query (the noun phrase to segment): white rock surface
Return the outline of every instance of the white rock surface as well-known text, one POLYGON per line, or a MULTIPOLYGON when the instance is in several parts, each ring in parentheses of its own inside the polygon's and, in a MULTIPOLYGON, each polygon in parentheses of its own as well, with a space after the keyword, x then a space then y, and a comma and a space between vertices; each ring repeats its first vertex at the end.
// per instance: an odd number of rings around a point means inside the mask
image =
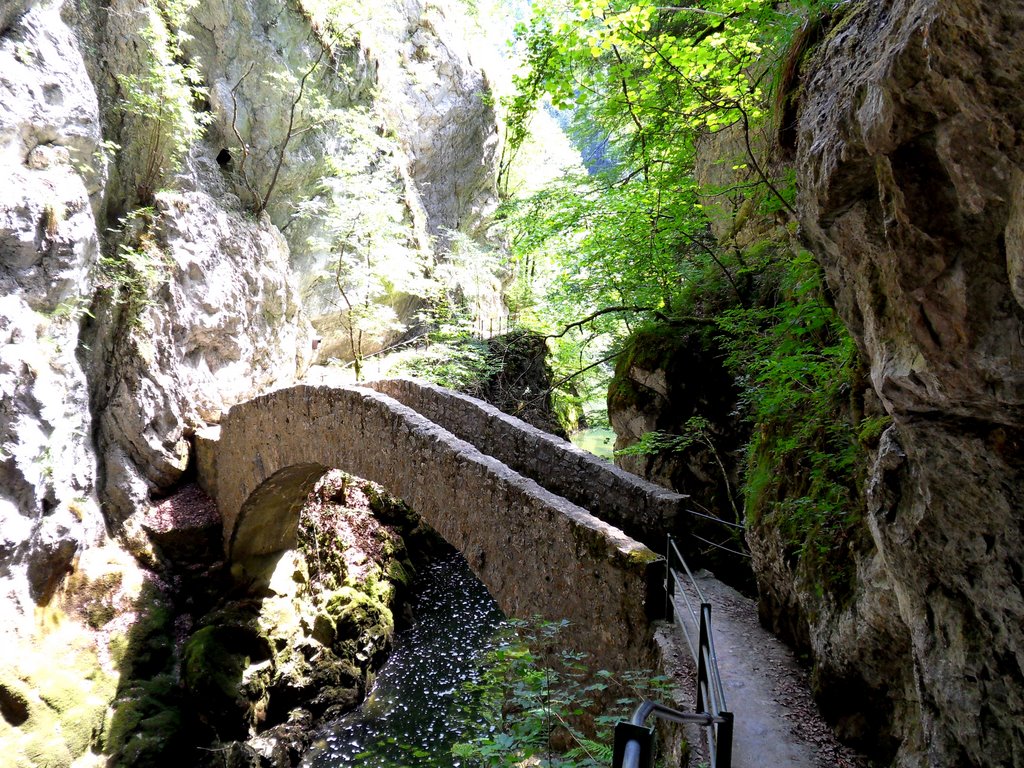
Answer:
POLYGON ((167 255, 166 278, 132 332, 116 338, 106 363, 108 371, 102 382, 100 428, 113 515, 122 520, 144 503, 149 492, 171 487, 186 469, 190 455, 189 436, 194 429, 218 420, 222 412, 235 403, 275 387, 292 383, 312 357, 312 330, 300 310, 297 288, 288 266, 288 247, 278 230, 222 203, 231 196, 219 186, 217 169, 194 158, 192 192, 162 194, 158 197, 160 245, 167 255))
POLYGON ((91 193, 101 188, 106 169, 92 157, 101 137, 98 103, 73 35, 60 19, 58 7, 37 6, 22 17, 0 40, 0 196, 0 517, 4 533, 0 546, 0 586, 23 611, 34 601, 47 601, 81 547, 103 536, 103 524, 95 498, 95 466, 86 377, 75 355, 79 339, 78 320, 93 291, 91 272, 100 251, 91 193))
MULTIPOLYGON (((487 78, 469 59, 462 31, 465 21, 455 3, 386 3, 372 15, 354 19, 348 32, 352 44, 337 46, 321 60, 320 28, 294 12, 281 13, 277 3, 219 0, 196 6, 188 49, 210 84, 210 101, 215 120, 210 140, 232 155, 224 173, 246 205, 265 193, 277 173, 267 212, 287 236, 304 303, 322 341, 319 357, 344 356, 348 345, 345 306, 334 279, 339 253, 360 250, 394 285, 372 297, 373 289, 356 284, 349 299, 360 304, 368 294, 403 325, 412 322, 412 314, 422 303, 410 298, 424 293, 422 276, 437 256, 444 257, 450 231, 458 230, 483 240, 489 215, 497 205, 495 153, 498 141, 496 118, 486 99, 487 78), (298 100, 300 82, 309 73, 302 100, 298 100), (289 138, 292 103, 296 120, 289 138), (248 149, 241 151, 239 135, 248 149)), ((386 331, 364 342, 363 354, 377 350, 391 335, 386 331)))

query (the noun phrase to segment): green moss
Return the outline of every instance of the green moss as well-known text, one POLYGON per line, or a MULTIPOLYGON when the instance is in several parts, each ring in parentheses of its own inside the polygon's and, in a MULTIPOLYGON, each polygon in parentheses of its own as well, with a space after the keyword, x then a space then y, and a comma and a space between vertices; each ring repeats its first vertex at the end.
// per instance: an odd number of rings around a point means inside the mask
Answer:
MULTIPOLYGON (((117 766, 138 768, 179 764, 178 757, 172 760, 169 756, 172 746, 180 750, 188 744, 194 735, 185 728, 185 717, 180 703, 172 692, 153 691, 132 702, 131 717, 125 717, 123 724, 131 724, 131 730, 119 728, 108 742, 108 747, 113 747, 116 740, 116 749, 108 748, 107 753, 114 756, 110 762, 117 766)), ((158 686, 163 689, 164 681, 159 681, 158 686)))
POLYGON ((754 445, 746 487, 746 503, 748 526, 775 528, 782 539, 786 559, 797 580, 815 586, 818 593, 841 605, 853 597, 856 587, 856 555, 863 542, 862 502, 857 491, 863 481, 863 468, 866 455, 852 465, 837 460, 834 451, 821 433, 794 440, 792 431, 784 425, 772 428, 765 425, 754 445), (814 461, 807 460, 807 454, 813 451, 818 458, 814 461))
POLYGON ((28 762, 23 764, 38 768, 70 768, 74 758, 60 734, 59 729, 49 734, 34 734, 28 737, 22 744, 23 753, 28 762))
MULTIPOLYGON (((80 703, 85 693, 83 689, 83 680, 78 677, 79 670, 69 670, 61 666, 54 665, 39 669, 32 681, 42 701, 57 713, 63 713, 71 709, 80 703)), ((83 668, 81 672, 87 671, 83 668)))
POLYGON ((630 368, 636 367, 646 370, 663 370, 670 366, 679 349, 682 335, 679 327, 668 324, 650 324, 639 329, 632 335, 616 365, 616 376, 627 374, 630 368))
POLYGON ((407 560, 403 561, 395 560, 388 565, 387 572, 387 580, 402 590, 407 590, 412 587, 413 573, 411 563, 407 560))
POLYGON ((632 565, 636 565, 645 566, 663 559, 661 555, 645 547, 632 550, 627 554, 627 561, 632 565))
POLYGON ((138 619, 130 630, 121 648, 121 641, 117 642, 118 660, 122 675, 129 678, 144 678, 164 672, 173 664, 173 627, 174 611, 169 599, 160 591, 147 583, 137 601, 138 619))
POLYGON ((375 517, 387 524, 393 524, 405 531, 413 528, 419 523, 419 517, 404 501, 385 492, 380 486, 370 483, 365 483, 362 487, 369 500, 369 506, 375 517))
POLYGON ((373 596, 349 587, 343 587, 332 596, 327 605, 328 614, 334 619, 338 638, 355 640, 367 635, 376 636, 393 633, 394 625, 392 612, 386 604, 373 596))
POLYGON ((119 667, 124 663, 125 658, 129 645, 129 638, 123 633, 115 633, 110 636, 108 643, 108 650, 115 664, 119 667))
MULTIPOLYGON (((202 627, 188 639, 183 650, 181 675, 187 697, 187 703, 199 720, 205 723, 222 739, 244 738, 253 722, 253 717, 265 694, 265 678, 245 674, 252 664, 269 660, 272 654, 266 639, 252 626, 218 625, 202 627)), ((269 670, 272 664, 262 664, 269 670)))
POLYGON ((106 573, 95 579, 90 579, 80 571, 75 571, 68 579, 68 592, 75 596, 75 601, 78 612, 93 629, 101 628, 111 621, 116 614, 114 598, 122 583, 122 574, 118 572, 106 573))
POLYGON ((876 447, 882 434, 892 422, 892 418, 887 415, 867 418, 861 421, 858 434, 858 441, 865 446, 871 448, 876 447))
POLYGON ((212 704, 219 702, 232 703, 238 699, 242 673, 249 664, 250 658, 246 653, 238 648, 238 631, 236 627, 208 626, 199 630, 190 637, 184 646, 182 676, 184 684, 196 699, 208 700, 212 704))
MULTIPOLYGON (((177 722, 180 726, 180 699, 175 678, 170 674, 156 676, 152 679, 132 681, 120 691, 105 729, 103 748, 104 754, 124 756, 126 748, 137 740, 145 743, 162 742, 166 747, 179 728, 170 728, 171 723, 177 722)), ((123 764, 134 764, 126 759, 123 764)))
POLYGON ((669 381, 687 374, 687 364, 695 355, 703 357, 710 350, 717 350, 719 345, 716 339, 717 325, 691 320, 672 323, 653 323, 637 329, 629 338, 616 362, 614 375, 609 385, 608 396, 608 411, 634 409, 644 411, 660 397, 655 391, 634 381, 631 376, 632 370, 663 371, 669 381))
POLYGON ((104 702, 95 701, 85 702, 67 710, 60 715, 61 734, 71 754, 78 756, 85 754, 98 739, 102 732, 106 707, 104 702))
POLYGON ((6 754, 19 765, 68 766, 97 743, 109 701, 114 697, 116 679, 104 671, 97 656, 92 633, 81 624, 63 617, 54 626, 54 633, 37 637, 33 642, 7 648, 9 657, 18 666, 0 669, 0 743, 11 745, 6 754))

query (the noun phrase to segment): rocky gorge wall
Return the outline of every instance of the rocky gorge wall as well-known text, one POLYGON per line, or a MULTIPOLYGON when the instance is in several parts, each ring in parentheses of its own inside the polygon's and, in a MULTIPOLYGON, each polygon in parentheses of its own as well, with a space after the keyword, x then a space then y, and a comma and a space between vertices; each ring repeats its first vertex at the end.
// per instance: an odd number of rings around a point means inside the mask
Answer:
POLYGON ((1024 760, 1022 670, 1024 666, 1024 581, 1022 577, 1021 436, 1024 309, 1020 287, 1023 155, 1018 136, 1024 117, 1021 86, 1023 4, 902 0, 884 4, 857 4, 810 62, 801 100, 798 147, 799 204, 805 235, 822 265, 839 310, 869 362, 872 384, 893 424, 884 434, 867 484, 868 526, 877 556, 861 576, 862 588, 889 591, 891 610, 874 616, 874 627, 907 639, 890 650, 903 653, 908 673, 892 695, 903 703, 896 723, 906 733, 896 760, 899 765, 1015 765, 1024 760))
MULTIPOLYGON (((748 494, 746 540, 753 558, 762 621, 808 656, 818 703, 841 735, 880 763, 904 766, 1016 765, 1022 761, 1022 572, 1020 400, 1022 364, 1020 266, 1020 45, 1016 38, 1024 5, 909 1, 892 3, 840 3, 826 17, 809 50, 796 48, 800 74, 792 92, 800 110, 794 129, 798 219, 787 229, 747 219, 741 204, 712 217, 712 228, 724 247, 758 248, 775 247, 787 261, 812 254, 826 280, 814 301, 835 309, 857 346, 827 416, 852 456, 843 505, 809 494, 811 463, 796 464, 780 448, 787 425, 756 423, 745 479, 748 494), (795 497, 830 510, 837 534, 816 540, 794 536, 799 509, 771 515, 795 497)), ((611 421, 630 442, 653 429, 680 432, 665 416, 689 406, 687 388, 714 379, 710 366, 692 364, 685 351, 623 372, 629 397, 609 397, 611 421)), ((736 184, 735 167, 720 160, 735 154, 734 137, 724 131, 704 145, 697 171, 710 187, 736 184)), ((701 478, 686 479, 677 457, 661 471, 659 481, 702 500, 701 478)), ((660 468, 648 456, 635 465, 656 479, 660 468)), ((736 413, 713 422, 735 428, 736 413)), ((705 475, 716 467, 705 459, 705 475)))
POLYGON ((417 269, 433 262, 432 234, 451 228, 481 229, 493 191, 494 122, 484 97, 486 79, 465 55, 457 12, 446 6, 403 3, 387 10, 393 23, 382 29, 355 31, 329 50, 317 36, 322 19, 301 4, 71 2, 5 2, 0 10, 0 178, 0 380, 0 633, 14 665, 0 667, 0 735, 17 765, 64 765, 103 744, 103 716, 118 676, 102 635, 89 625, 81 597, 90 585, 114 578, 124 587, 115 609, 128 615, 163 560, 140 524, 151 504, 189 479, 193 433, 234 403, 296 379, 313 358, 314 319, 321 313, 312 284, 321 285, 332 231, 296 214, 311 203, 343 210, 372 165, 391 212, 384 240, 415 254, 417 269), (32 659, 53 641, 80 652, 84 664, 47 683, 32 659), (253 191, 266 191, 273 173, 279 180, 259 215, 253 191), (88 707, 47 692, 55 685, 89 699, 88 707), (238 171, 243 135, 253 176, 238 171), (361 129, 338 136, 337 122, 346 116, 361 129), (446 147, 456 147, 464 161, 456 168, 447 162, 446 147), (308 71, 311 85, 297 101, 299 79, 308 71), (300 118, 287 142, 291 106, 300 118), (71 642, 57 629, 82 632, 71 642))

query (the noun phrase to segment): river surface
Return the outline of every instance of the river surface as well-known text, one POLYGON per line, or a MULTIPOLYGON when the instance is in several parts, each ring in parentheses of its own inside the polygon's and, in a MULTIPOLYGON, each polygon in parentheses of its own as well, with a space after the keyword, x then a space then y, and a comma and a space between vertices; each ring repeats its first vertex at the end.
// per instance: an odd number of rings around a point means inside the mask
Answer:
POLYGON ((576 431, 570 435, 570 439, 573 444, 599 457, 610 461, 614 461, 614 446, 616 435, 612 429, 605 427, 594 427, 576 431))
POLYGON ((454 728, 452 714, 469 700, 461 690, 462 683, 474 678, 481 657, 491 646, 505 616, 460 555, 453 552, 424 567, 419 574, 414 626, 396 636, 395 646, 362 707, 329 727, 303 760, 303 768, 418 768, 422 766, 459 766, 460 762, 449 757, 451 747, 460 740, 462 734, 454 728))

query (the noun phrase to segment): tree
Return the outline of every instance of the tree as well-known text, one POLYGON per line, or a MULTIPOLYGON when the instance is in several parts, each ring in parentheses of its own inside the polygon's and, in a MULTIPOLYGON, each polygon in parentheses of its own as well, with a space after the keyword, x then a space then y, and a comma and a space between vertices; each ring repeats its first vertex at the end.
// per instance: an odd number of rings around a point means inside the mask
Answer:
POLYGON ((350 108, 336 136, 343 147, 342 154, 325 161, 316 195, 298 206, 297 217, 317 221, 316 235, 307 243, 312 251, 330 254, 330 258, 308 290, 335 295, 330 301, 340 313, 340 322, 357 378, 361 377, 363 361, 368 349, 384 342, 388 336, 406 330, 394 308, 405 297, 431 295, 435 285, 427 277, 427 255, 410 234, 402 182, 391 155, 392 144, 374 130, 373 114, 362 108, 350 108), (325 285, 334 290, 324 292, 325 285))
POLYGON ((570 133, 589 158, 589 174, 564 178, 529 198, 509 201, 504 209, 522 303, 530 309, 525 320, 549 332, 575 325, 580 318, 590 318, 580 330, 593 352, 586 364, 606 355, 633 326, 637 315, 677 316, 692 307, 693 285, 715 270, 737 303, 747 302, 745 282, 750 272, 738 248, 726 253, 712 235, 705 207, 710 195, 729 195, 756 207, 790 210, 792 190, 775 176, 755 148, 763 144, 751 135, 766 125, 773 70, 806 9, 751 0, 710 0, 686 7, 617 0, 552 0, 535 4, 532 20, 516 29, 526 67, 515 79, 519 90, 508 111, 510 143, 523 142, 530 107, 545 98, 564 115, 570 133), (726 190, 701 188, 694 176, 698 144, 731 127, 742 134, 743 156, 732 160, 742 182, 726 190))
POLYGON ((188 38, 183 29, 189 10, 197 0, 168 0, 167 2, 146 4, 139 11, 141 22, 139 33, 143 41, 140 72, 116 75, 122 96, 118 106, 125 119, 123 148, 127 157, 138 158, 140 164, 135 173, 135 202, 145 206, 152 205, 154 195, 178 170, 190 145, 201 136, 211 116, 192 109, 202 94, 201 79, 197 71, 186 62, 181 44, 188 38))

